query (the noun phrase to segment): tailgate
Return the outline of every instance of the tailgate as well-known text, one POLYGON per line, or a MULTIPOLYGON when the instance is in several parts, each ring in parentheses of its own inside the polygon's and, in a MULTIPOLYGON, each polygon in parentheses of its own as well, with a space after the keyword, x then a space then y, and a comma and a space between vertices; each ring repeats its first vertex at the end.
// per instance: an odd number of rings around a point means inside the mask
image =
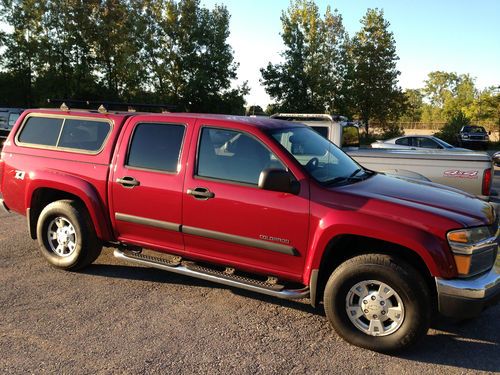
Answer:
POLYGON ((386 151, 378 149, 370 150, 349 151, 348 154, 365 167, 376 171, 405 175, 405 171, 409 171, 420 175, 433 182, 459 189, 477 196, 483 196, 483 182, 486 177, 493 172, 491 157, 485 153, 431 152, 411 152, 405 150, 400 152, 393 150, 386 151))

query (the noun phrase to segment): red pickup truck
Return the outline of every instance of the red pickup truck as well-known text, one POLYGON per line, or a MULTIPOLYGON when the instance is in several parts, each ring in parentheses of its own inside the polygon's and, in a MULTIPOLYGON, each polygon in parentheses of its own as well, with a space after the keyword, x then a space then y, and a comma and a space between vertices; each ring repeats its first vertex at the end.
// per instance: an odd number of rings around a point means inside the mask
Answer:
POLYGON ((312 305, 323 304, 327 317, 340 336, 356 345, 378 351, 395 351, 406 347, 425 335, 435 310, 449 317, 470 317, 478 315, 484 307, 497 301, 500 295, 500 273, 498 267, 498 217, 492 205, 460 191, 431 183, 387 176, 363 168, 334 145, 305 125, 280 120, 216 115, 131 113, 73 110, 27 110, 19 119, 4 145, 0 162, 0 207, 26 216, 31 237, 38 240, 41 253, 51 265, 62 269, 77 270, 89 265, 98 257, 103 246, 115 248, 115 256, 140 264, 287 299, 309 298, 312 305))

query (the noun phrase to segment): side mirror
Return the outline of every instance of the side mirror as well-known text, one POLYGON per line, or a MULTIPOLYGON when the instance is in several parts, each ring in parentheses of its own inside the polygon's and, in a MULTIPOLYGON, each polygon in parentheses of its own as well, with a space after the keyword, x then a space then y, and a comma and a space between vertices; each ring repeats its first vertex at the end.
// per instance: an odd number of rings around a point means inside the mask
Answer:
POLYGON ((500 151, 498 152, 497 152, 492 155, 492 159, 495 166, 500 166, 500 151))
POLYGON ((300 191, 300 183, 292 178, 292 176, 289 172, 282 169, 269 168, 263 170, 260 174, 259 178, 258 187, 261 189, 273 191, 289 193, 297 195, 300 191))

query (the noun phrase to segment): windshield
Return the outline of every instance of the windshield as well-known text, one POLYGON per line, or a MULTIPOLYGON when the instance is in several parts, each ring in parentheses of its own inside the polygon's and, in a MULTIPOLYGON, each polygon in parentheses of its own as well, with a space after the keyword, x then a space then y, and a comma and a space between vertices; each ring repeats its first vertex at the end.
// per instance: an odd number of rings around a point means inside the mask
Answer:
POLYGON ((327 184, 351 182, 365 178, 373 173, 365 170, 331 142, 326 139, 315 131, 307 127, 293 127, 295 128, 275 129, 270 130, 270 135, 286 149, 292 157, 296 159, 309 173, 313 178, 322 183, 327 184))
POLYGON ((463 131, 465 132, 474 133, 486 133, 486 131, 483 127, 477 126, 465 126, 463 131))

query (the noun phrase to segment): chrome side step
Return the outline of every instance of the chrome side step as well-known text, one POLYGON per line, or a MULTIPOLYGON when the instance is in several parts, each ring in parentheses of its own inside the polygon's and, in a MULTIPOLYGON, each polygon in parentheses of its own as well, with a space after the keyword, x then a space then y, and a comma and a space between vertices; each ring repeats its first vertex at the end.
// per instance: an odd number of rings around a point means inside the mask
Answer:
POLYGON ((221 271, 214 270, 197 265, 192 262, 181 262, 179 257, 173 257, 172 260, 148 256, 146 255, 123 251, 119 249, 114 249, 114 256, 118 258, 123 259, 139 264, 164 270, 174 273, 185 275, 225 285, 239 288, 267 295, 284 299, 300 299, 309 297, 309 288, 307 287, 300 289, 285 289, 280 285, 269 284, 240 276, 228 274, 221 271))

